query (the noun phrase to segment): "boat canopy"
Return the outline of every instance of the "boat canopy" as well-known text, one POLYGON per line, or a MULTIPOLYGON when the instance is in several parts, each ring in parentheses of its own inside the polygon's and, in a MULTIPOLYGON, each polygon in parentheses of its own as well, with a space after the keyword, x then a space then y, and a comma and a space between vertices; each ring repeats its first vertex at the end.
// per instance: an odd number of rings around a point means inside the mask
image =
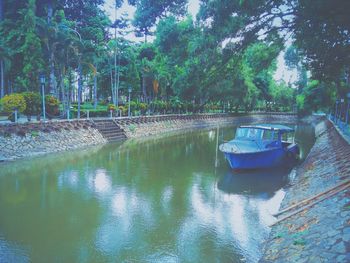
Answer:
POLYGON ((244 125, 239 127, 239 128, 243 128, 260 129, 274 131, 278 131, 283 133, 286 132, 293 132, 294 130, 294 129, 284 125, 274 124, 260 124, 258 125, 244 125))

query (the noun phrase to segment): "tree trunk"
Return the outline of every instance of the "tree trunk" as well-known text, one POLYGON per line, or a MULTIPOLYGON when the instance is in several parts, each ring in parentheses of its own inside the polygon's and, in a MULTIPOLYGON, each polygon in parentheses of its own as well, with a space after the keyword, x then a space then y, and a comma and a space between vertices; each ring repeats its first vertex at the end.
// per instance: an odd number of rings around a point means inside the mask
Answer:
POLYGON ((69 70, 69 78, 68 83, 69 81, 68 86, 67 97, 68 103, 67 101, 68 107, 68 109, 70 109, 72 98, 72 79, 71 70, 69 70))
POLYGON ((81 63, 79 60, 78 71, 78 98, 77 96, 78 104, 78 111, 77 116, 79 120, 80 117, 81 104, 82 92, 82 70, 81 63))
POLYGON ((148 33, 149 32, 148 29, 145 29, 144 34, 144 43, 147 43, 147 39, 148 33))
POLYGON ((0 92, 0 99, 4 97, 5 93, 4 77, 4 62, 2 59, 0 62, 0 87, 1 85, 0 92))
POLYGON ((111 86, 111 95, 113 104, 116 105, 115 93, 115 89, 113 77, 113 71, 111 66, 110 72, 111 86))
POLYGON ((146 78, 144 73, 142 73, 142 91, 144 102, 147 100, 147 96, 146 85, 146 78))
POLYGON ((114 58, 114 86, 113 93, 112 97, 114 98, 113 102, 117 107, 118 103, 118 98, 116 97, 117 91, 116 93, 117 85, 117 58, 116 49, 115 47, 114 58))
POLYGON ((50 76, 49 85, 49 90, 50 94, 56 97, 58 97, 56 85, 55 71, 54 64, 54 56, 52 48, 50 46, 49 54, 50 52, 49 59, 49 63, 50 73, 49 78, 50 76))
MULTIPOLYGON (((114 35, 115 41, 114 60, 114 77, 115 99, 115 104, 118 109, 119 105, 119 100, 118 96, 119 90, 119 64, 118 65, 118 70, 117 67, 117 54, 118 50, 117 39, 117 23, 115 23, 115 28, 114 35)), ((117 22, 117 12, 118 8, 117 6, 117 2, 116 0, 115 7, 115 22, 117 22)), ((118 58, 118 64, 119 62, 119 60, 118 58)))
POLYGON ((98 108, 97 107, 97 65, 95 65, 96 73, 94 76, 94 80, 93 93, 94 105, 94 109, 98 108))
POLYGON ((50 24, 52 20, 53 14, 53 5, 52 0, 49 0, 47 4, 47 22, 50 24))
POLYGON ((13 93, 12 84, 11 80, 8 80, 8 93, 11 94, 13 93))
POLYGON ((120 54, 118 51, 118 60, 117 75, 117 81, 116 85, 117 83, 116 90, 116 105, 118 109, 119 105, 119 95, 120 79, 120 54))
MULTIPOLYGON (((4 60, 0 60, 0 100, 3 96, 4 98, 5 93, 4 76, 4 60)), ((3 0, 0 0, 0 22, 2 22, 4 18, 3 11, 3 0)))
POLYGON ((3 5, 4 7, 3 3, 4 5, 4 0, 0 0, 0 20, 1 22, 4 18, 4 8, 3 5))
POLYGON ((61 100, 65 111, 68 107, 67 98, 65 91, 64 79, 63 74, 61 69, 60 72, 60 86, 61 100))
MULTIPOLYGON (((54 56, 53 49, 51 44, 49 44, 49 67, 50 71, 49 78, 49 93, 52 95, 56 97, 58 97, 58 94, 56 86, 55 70, 54 63, 54 56)), ((50 27, 53 15, 53 5, 52 0, 49 0, 47 6, 47 21, 50 27)))

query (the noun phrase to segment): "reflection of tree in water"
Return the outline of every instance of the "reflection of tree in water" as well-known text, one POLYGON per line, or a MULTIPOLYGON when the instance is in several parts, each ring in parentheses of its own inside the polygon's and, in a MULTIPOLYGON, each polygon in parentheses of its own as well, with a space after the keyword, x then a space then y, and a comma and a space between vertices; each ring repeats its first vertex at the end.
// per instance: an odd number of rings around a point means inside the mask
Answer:
POLYGON ((21 177, 17 179, 17 175, 1 177, 0 190, 0 222, 1 232, 5 239, 14 243, 19 242, 25 246, 30 246, 31 261, 36 262, 53 260, 52 255, 58 255, 57 251, 58 249, 63 261, 77 262, 79 258, 78 251, 86 244, 85 241, 93 238, 95 234, 95 227, 98 222, 101 215, 101 208, 96 199, 86 196, 84 192, 74 191, 68 188, 58 189, 57 176, 45 169, 35 176, 21 177))
MULTIPOLYGON (((74 255, 78 248, 89 244, 82 244, 81 237, 90 242, 96 239, 99 244, 104 234, 114 239, 119 236, 123 224, 141 222, 129 229, 124 241, 136 242, 142 241, 157 246, 176 243, 176 233, 180 221, 189 213, 191 208, 187 198, 191 189, 193 171, 205 171, 206 167, 211 168, 212 158, 208 151, 214 153, 214 145, 208 145, 208 132, 196 133, 134 144, 126 142, 126 145, 112 144, 101 147, 67 153, 50 155, 17 162, 16 165, 5 165, 4 176, 0 177, 0 205, 2 210, 1 229, 5 227, 4 235, 7 240, 20 240, 32 246, 34 262, 38 255, 48 259, 56 253, 54 249, 62 242, 62 258, 77 261, 74 255), (120 209, 124 212, 117 222, 109 220, 115 216, 113 209, 120 209), (159 228, 167 231, 164 235, 160 234, 159 228), (10 220, 15 215, 23 215, 14 220, 10 220), (126 204, 120 204, 123 199, 126 204), (26 222, 21 224, 24 217, 26 222)), ((125 253, 123 248, 111 246, 108 252, 114 253, 119 249, 119 253, 125 253)), ((140 257, 145 250, 139 250, 140 257)), ((119 247, 125 242, 121 240, 119 247)))

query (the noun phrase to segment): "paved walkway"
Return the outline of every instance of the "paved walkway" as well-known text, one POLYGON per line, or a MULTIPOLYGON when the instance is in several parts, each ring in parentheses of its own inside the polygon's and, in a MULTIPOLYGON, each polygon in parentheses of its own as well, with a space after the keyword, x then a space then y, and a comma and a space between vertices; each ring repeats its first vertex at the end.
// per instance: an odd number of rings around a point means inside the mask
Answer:
MULTIPOLYGON (((350 262, 350 188, 347 189, 317 204, 312 207, 277 224, 273 227, 270 235, 270 239, 266 242, 263 257, 259 262, 350 262)), ((316 132, 317 140, 308 157, 302 165, 297 168, 297 176, 283 201, 281 210, 300 201, 313 196, 326 190, 340 183, 350 179, 350 145, 342 138, 334 127, 328 120, 316 126, 316 132)))

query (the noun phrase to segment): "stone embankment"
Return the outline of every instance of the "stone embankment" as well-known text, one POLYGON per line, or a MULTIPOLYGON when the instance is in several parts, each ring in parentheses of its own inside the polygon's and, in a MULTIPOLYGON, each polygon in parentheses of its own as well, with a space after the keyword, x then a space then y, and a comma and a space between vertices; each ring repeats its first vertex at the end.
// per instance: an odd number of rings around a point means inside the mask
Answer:
POLYGON ((259 114, 255 113, 242 116, 236 116, 225 114, 211 114, 189 115, 171 115, 143 117, 135 117, 115 120, 124 131, 128 138, 139 138, 166 133, 176 132, 180 132, 188 130, 207 128, 219 126, 244 124, 255 123, 297 123, 297 116, 294 114, 282 113, 284 114, 274 113, 265 113, 259 114))
MULTIPOLYGON (((279 218, 286 218, 273 226, 269 238, 265 245, 263 256, 259 262, 350 262, 350 189, 346 184, 344 188, 339 188, 301 205, 300 212, 288 218, 287 215, 297 211, 293 209, 279 216, 279 218)), ((305 161, 296 170, 296 176, 283 201, 281 211, 301 201, 315 196, 349 180, 350 176, 350 147, 330 121, 325 120, 315 125, 316 142, 305 161)))
POLYGON ((38 123, 14 125, 0 125, 0 161, 5 161, 34 156, 49 153, 77 149, 89 146, 102 144, 108 142, 90 121, 74 121, 66 122, 56 122, 38 123))
POLYGON ((5 161, 55 152, 77 149, 90 146, 103 144, 112 141, 121 140, 127 138, 142 138, 159 134, 178 132, 182 132, 193 129, 197 129, 228 125, 269 122, 274 123, 294 123, 298 120, 295 114, 262 113, 264 114, 252 114, 241 116, 235 116, 224 114, 173 115, 138 117, 111 119, 105 119, 62 121, 43 122, 20 124, 12 124, 0 125, 0 161, 5 161))

